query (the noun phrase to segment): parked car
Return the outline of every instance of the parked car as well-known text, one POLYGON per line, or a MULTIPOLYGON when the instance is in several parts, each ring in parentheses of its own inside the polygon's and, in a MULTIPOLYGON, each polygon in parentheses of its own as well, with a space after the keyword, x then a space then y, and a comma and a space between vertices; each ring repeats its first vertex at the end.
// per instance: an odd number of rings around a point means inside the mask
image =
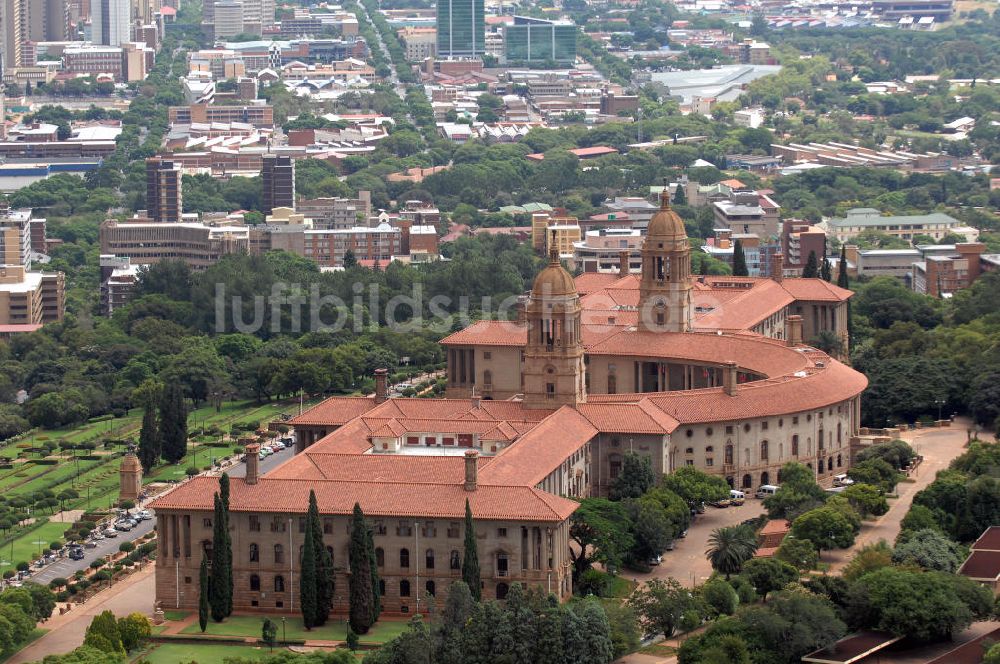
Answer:
POLYGON ((848 477, 847 474, 839 474, 833 477, 833 482, 834 486, 841 486, 845 487, 850 486, 854 484, 854 480, 848 477))
POLYGON ((665 550, 670 551, 674 550, 676 545, 674 540, 670 540, 666 545, 665 550))
POLYGON ((730 490, 730 504, 736 506, 740 506, 744 504, 745 500, 745 493, 741 491, 737 490, 730 490))
POLYGON ((727 508, 731 505, 731 500, 727 498, 719 500, 712 501, 708 504, 717 508, 727 508))
POLYGON ((140 520, 150 520, 153 518, 150 511, 145 509, 140 511, 137 515, 140 520))
POLYGON ((34 562, 34 567, 38 569, 42 569, 45 566, 46 562, 43 557, 43 559, 39 559, 35 561, 34 562))
POLYGON ((658 565, 662 563, 662 555, 657 555, 649 558, 647 562, 650 566, 654 566, 658 565))
POLYGON ((760 486, 757 491, 755 495, 758 498, 765 498, 769 496, 773 495, 778 491, 780 487, 776 485, 769 485, 765 484, 760 486))
POLYGON ((97 530, 96 530, 92 532, 90 536, 92 540, 96 541, 100 541, 104 539, 105 539, 104 536, 101 531, 97 530))
POLYGON ((114 529, 119 531, 126 532, 130 531, 133 527, 131 521, 120 521, 115 523, 114 529))
POLYGON ((678 538, 680 538, 682 539, 687 537, 688 532, 687 530, 683 530, 678 534, 678 538))
POLYGON ((98 542, 94 539, 90 539, 85 541, 83 546, 86 548, 95 548, 98 546, 98 542))
POLYGON ((85 556, 83 548, 78 546, 70 547, 69 558, 72 560, 82 560, 85 556))
POLYGON ((103 531, 104 537, 111 538, 116 538, 118 535, 117 531, 113 528, 109 527, 103 531))

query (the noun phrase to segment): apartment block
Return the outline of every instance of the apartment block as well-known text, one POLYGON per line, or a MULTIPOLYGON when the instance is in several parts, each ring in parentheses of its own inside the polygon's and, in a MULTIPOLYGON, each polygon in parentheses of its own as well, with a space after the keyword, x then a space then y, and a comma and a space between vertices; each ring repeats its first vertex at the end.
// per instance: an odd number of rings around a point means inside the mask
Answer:
POLYGON ((795 219, 787 219, 782 222, 782 244, 785 268, 800 273, 807 263, 811 253, 815 253, 817 260, 821 261, 826 251, 826 232, 821 228, 806 221, 795 219))
POLYGON ((64 309, 64 276, 62 272, 44 273, 27 271, 23 266, 15 265, 0 266, 0 323, 5 334, 33 331, 43 324, 62 320, 64 309))
POLYGON ((180 221, 183 210, 182 173, 180 165, 168 160, 157 157, 146 159, 146 178, 147 208, 151 219, 156 222, 163 223, 175 223, 180 221))
POLYGON ((406 27, 396 31, 403 44, 406 59, 410 61, 421 61, 427 58, 436 56, 437 50, 437 28, 425 27, 406 27))
POLYGON ((358 193, 358 199, 334 198, 298 199, 294 210, 313 222, 313 227, 319 229, 338 229, 349 228, 359 225, 359 221, 367 219, 371 214, 371 193, 363 190, 358 193))
POLYGON ((168 108, 168 120, 172 124, 211 123, 219 122, 223 123, 242 122, 251 124, 259 128, 271 128, 274 124, 273 107, 266 105, 254 105, 232 106, 197 104, 187 106, 176 106, 168 108))
POLYGON ((101 225, 100 234, 101 254, 129 258, 135 265, 150 265, 166 259, 181 260, 194 269, 202 269, 214 265, 223 255, 249 252, 249 230, 247 226, 211 226, 193 222, 159 223, 147 218, 134 218, 126 221, 107 220, 101 225))
POLYGON ((295 208, 295 176, 294 159, 290 156, 267 154, 262 158, 262 182, 263 186, 262 211, 266 214, 270 214, 274 208, 281 207, 295 208))

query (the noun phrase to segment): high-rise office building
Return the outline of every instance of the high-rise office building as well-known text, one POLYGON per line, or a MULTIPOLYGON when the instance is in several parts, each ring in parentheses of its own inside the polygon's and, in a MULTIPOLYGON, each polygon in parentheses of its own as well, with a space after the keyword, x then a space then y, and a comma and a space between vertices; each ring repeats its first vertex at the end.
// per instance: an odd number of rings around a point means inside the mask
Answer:
POLYGON ((25 0, 0 0, 0 40, 3 46, 2 50, 3 68, 22 66, 22 43, 28 38, 28 15, 29 3, 25 0))
POLYGON ((96 44, 112 46, 120 46, 126 42, 131 41, 131 20, 132 0, 91 0, 92 41, 96 44))
POLYGON ((525 63, 551 61, 571 65, 576 59, 576 43, 578 27, 570 21, 553 21, 528 17, 514 16, 514 24, 503 27, 505 59, 509 63, 525 63))
POLYGON ((244 3, 238 0, 219 0, 215 5, 214 12, 213 37, 217 40, 230 38, 245 32, 254 32, 245 29, 245 12, 244 3))
POLYGON ((274 208, 281 207, 294 208, 295 200, 295 175, 294 160, 288 156, 269 154, 263 157, 262 175, 263 187, 262 201, 264 214, 271 214, 274 208))
POLYGON ((147 202, 147 212, 150 218, 157 222, 180 222, 183 206, 182 187, 182 174, 180 165, 158 157, 153 157, 146 160, 147 202))
POLYGON ((437 7, 437 53, 439 58, 470 58, 480 56, 485 52, 485 23, 484 0, 439 0, 437 7))

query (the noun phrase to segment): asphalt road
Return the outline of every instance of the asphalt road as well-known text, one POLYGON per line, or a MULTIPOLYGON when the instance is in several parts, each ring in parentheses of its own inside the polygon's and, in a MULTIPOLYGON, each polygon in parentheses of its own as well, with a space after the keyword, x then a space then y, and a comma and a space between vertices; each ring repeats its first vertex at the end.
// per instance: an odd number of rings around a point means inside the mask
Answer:
MULTIPOLYGON (((277 466, 290 459, 293 455, 293 447, 291 448, 286 448, 268 457, 260 462, 260 473, 265 474, 277 466)), ((241 461, 236 464, 226 469, 226 473, 235 478, 245 476, 245 463, 241 461)))
POLYGON ((87 569, 96 558, 109 555, 118 551, 122 543, 136 540, 153 530, 155 519, 141 521, 138 526, 127 532, 119 532, 117 537, 98 541, 96 548, 84 548, 84 558, 80 560, 73 560, 66 556, 40 570, 33 570, 33 574, 28 580, 43 584, 47 583, 56 578, 70 578, 76 570, 87 569))

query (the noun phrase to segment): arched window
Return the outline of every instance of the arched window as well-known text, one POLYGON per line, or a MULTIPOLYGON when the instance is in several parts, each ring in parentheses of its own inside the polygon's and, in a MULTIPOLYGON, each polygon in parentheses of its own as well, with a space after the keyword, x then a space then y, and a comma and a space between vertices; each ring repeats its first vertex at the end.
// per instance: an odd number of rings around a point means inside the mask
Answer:
POLYGON ((761 485, 766 485, 770 483, 769 480, 769 473, 764 471, 761 475, 760 482, 761 485))
POLYGON ((821 475, 824 471, 824 460, 822 457, 818 459, 818 471, 821 475))
POLYGON ((375 550, 376 563, 377 567, 383 567, 385 563, 384 560, 385 556, 384 555, 384 549, 381 547, 377 547, 375 550))
POLYGON ((751 488, 752 484, 752 479, 750 474, 745 474, 742 479, 742 488, 746 489, 751 488))
POLYGON ((399 554, 399 561, 400 567, 405 568, 409 568, 409 552, 407 548, 401 548, 399 554))
POLYGON ((252 542, 249 546, 249 562, 259 562, 259 549, 258 544, 252 542))
POLYGON ((436 583, 432 580, 428 580, 425 585, 426 592, 431 596, 436 596, 436 583))
POLYGON ((616 394, 617 390, 617 381, 616 374, 610 373, 607 378, 607 394, 616 394))
POLYGON ((724 459, 724 463, 729 465, 733 464, 734 449, 732 444, 728 444, 725 446, 724 459))
POLYGON ((842 440, 842 423, 838 422, 837 427, 837 439, 838 447, 842 440))
POLYGON ((425 556, 425 569, 434 569, 435 565, 435 557, 433 549, 427 549, 425 556))
POLYGON ((285 584, 283 576, 279 575, 274 577, 274 592, 285 592, 285 584))
POLYGON ((284 562, 284 552, 282 544, 275 544, 273 549, 274 553, 274 564, 280 564, 284 562))
POLYGON ((484 388, 488 389, 492 387, 492 372, 489 370, 485 370, 483 376, 484 388))
POLYGON ((832 456, 828 458, 827 463, 827 467, 828 471, 832 471, 834 467, 833 457, 832 456))
POLYGON ((799 437, 797 434, 792 436, 791 449, 791 456, 798 456, 799 452, 799 437))
POLYGON ((451 570, 457 570, 461 568, 460 556, 458 550, 452 550, 450 553, 450 564, 449 566, 451 570))
POLYGON ((379 592, 380 596, 385 596, 386 592, 386 588, 385 581, 384 579, 379 579, 379 592))
POLYGON ((504 583, 498 583, 496 587, 496 598, 499 600, 505 600, 509 590, 508 584, 504 583))
POLYGON ((760 460, 768 460, 769 449, 768 440, 763 440, 760 444, 760 460))
POLYGON ((404 579, 400 581, 400 597, 410 597, 410 582, 404 579))
POLYGON ((838 468, 842 466, 842 455, 838 454, 837 459, 837 466, 838 468))
POLYGON ((260 591, 260 577, 256 574, 252 574, 250 577, 250 591, 260 591))

